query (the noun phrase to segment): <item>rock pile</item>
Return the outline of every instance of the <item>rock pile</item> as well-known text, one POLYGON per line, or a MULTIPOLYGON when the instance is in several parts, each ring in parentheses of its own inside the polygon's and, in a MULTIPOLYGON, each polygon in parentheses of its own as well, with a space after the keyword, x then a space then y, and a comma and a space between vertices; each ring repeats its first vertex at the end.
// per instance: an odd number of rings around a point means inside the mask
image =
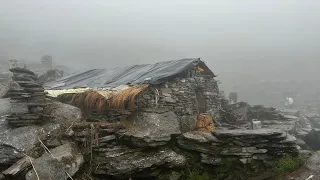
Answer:
POLYGON ((72 125, 72 126, 68 132, 68 136, 72 136, 75 142, 76 142, 80 145, 85 147, 85 153, 98 152, 104 152, 106 148, 111 148, 115 146, 116 144, 116 134, 120 131, 126 128, 125 127, 124 125, 120 123, 95 123, 85 122, 83 123, 79 123, 72 125))
POLYGON ((298 154, 298 148, 295 143, 296 138, 279 130, 265 129, 261 129, 257 130, 228 130, 216 131, 213 135, 201 132, 189 132, 185 133, 178 138, 178 142, 181 148, 197 151, 202 153, 202 162, 207 164, 218 165, 226 158, 233 158, 245 164, 250 163, 254 160, 260 160, 267 164, 272 163, 285 154, 293 155, 293 156, 298 154))
POLYGON ((268 107, 261 105, 254 105, 256 106, 252 106, 250 109, 249 115, 250 119, 268 120, 273 119, 282 119, 283 117, 283 116, 280 112, 280 111, 273 107, 268 107))
POLYGON ((127 179, 131 177, 139 179, 148 178, 154 179, 165 171, 172 169, 179 169, 186 165, 186 159, 171 149, 164 146, 172 140, 172 136, 177 136, 180 134, 179 123, 175 114, 165 108, 145 109, 138 114, 134 114, 132 118, 127 122, 119 122, 115 123, 105 122, 90 122, 76 123, 71 126, 66 135, 72 137, 86 154, 94 154, 92 162, 93 170, 92 175, 97 178, 107 179, 105 178, 127 179))
MULTIPOLYGON (((2 173, 7 179, 24 179, 26 171, 25 170, 31 168, 30 159, 26 155, 26 154, 31 157, 33 163, 35 163, 32 159, 37 159, 45 152, 43 146, 41 146, 40 140, 50 149, 55 148, 70 141, 68 139, 64 139, 60 136, 70 124, 81 121, 79 114, 81 115, 81 110, 72 106, 56 102, 52 102, 45 109, 46 113, 53 117, 49 122, 43 125, 39 126, 34 125, 14 128, 8 127, 5 122, 5 117, 0 117, 0 169, 2 170, 8 169, 2 173)), ((10 114, 10 99, 6 98, 4 99, 0 99, 0 114, 5 116, 10 114)), ((48 166, 47 169, 42 167, 37 169, 38 173, 48 170, 48 168, 52 168, 48 166)), ((67 152, 60 149, 56 152, 64 153, 67 152)), ((67 163, 74 161, 68 159, 67 163)), ((58 173, 50 171, 54 175, 58 173)), ((52 163, 53 158, 48 160, 52 163)), ((57 158, 59 155, 54 154, 57 158)), ((76 165, 80 167, 80 164, 76 165)), ((53 169, 57 171, 57 168, 53 169)), ((0 174, 0 178, 1 180, 1 172, 0 174)), ((54 151, 49 151, 53 153, 54 151)), ((43 179, 48 179, 49 177, 43 179)), ((70 173, 72 172, 66 171, 70 173)))
MULTIPOLYGON (((251 106, 244 102, 241 102, 231 105, 232 108, 234 113, 239 117, 237 118, 243 120, 238 122, 245 122, 242 124, 237 124, 239 125, 247 129, 252 129, 253 127, 252 121, 256 120, 261 122, 262 124, 262 128, 271 129, 278 129, 287 132, 289 132, 291 135, 295 130, 296 132, 295 128, 297 128, 297 124, 303 126, 301 127, 306 127, 307 122, 302 122, 306 118, 301 118, 301 116, 298 112, 294 111, 285 110, 281 111, 276 109, 276 108, 264 106, 262 105, 251 106)), ((238 127, 235 128, 239 128, 239 126, 238 127)))
POLYGON ((13 73, 12 81, 7 91, 6 96, 11 98, 11 113, 6 119, 9 125, 15 127, 25 126, 35 124, 41 124, 44 118, 43 109, 46 104, 45 93, 43 88, 39 82, 38 84, 38 78, 33 72, 26 69, 20 68, 14 68, 9 70, 13 73))

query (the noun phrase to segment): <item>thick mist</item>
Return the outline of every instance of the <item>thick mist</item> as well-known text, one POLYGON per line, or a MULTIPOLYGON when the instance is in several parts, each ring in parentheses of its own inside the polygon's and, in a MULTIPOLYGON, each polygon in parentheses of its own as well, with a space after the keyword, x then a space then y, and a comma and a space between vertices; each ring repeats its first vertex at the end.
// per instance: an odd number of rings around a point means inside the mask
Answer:
POLYGON ((242 87, 254 86, 253 82, 259 82, 269 80, 317 81, 318 69, 320 65, 319 55, 320 43, 319 21, 320 11, 320 1, 314 0, 271 0, 267 1, 247 0, 164 0, 160 1, 144 0, 124 0, 120 1, 102 0, 91 1, 87 0, 14 0, 10 1, 0 0, 0 58, 5 59, 13 57, 19 59, 34 61, 38 61, 42 55, 48 54, 52 56, 55 62, 76 68, 91 67, 114 67, 142 63, 150 63, 187 57, 201 57, 220 78, 223 83, 221 87, 227 91, 234 91, 246 89, 242 87))

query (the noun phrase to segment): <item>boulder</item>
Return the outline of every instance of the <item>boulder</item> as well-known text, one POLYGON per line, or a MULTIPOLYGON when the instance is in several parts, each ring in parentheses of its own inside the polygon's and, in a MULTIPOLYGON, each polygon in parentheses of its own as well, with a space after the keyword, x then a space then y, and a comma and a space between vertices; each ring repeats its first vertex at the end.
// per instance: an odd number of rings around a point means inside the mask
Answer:
POLYGON ((313 129, 304 137, 303 141, 304 140, 309 147, 316 151, 320 150, 320 129, 313 129))
POLYGON ((139 113, 140 114, 135 114, 128 120, 132 122, 133 126, 125 132, 122 136, 124 140, 132 146, 139 147, 154 147, 164 145, 168 143, 171 139, 171 135, 179 135, 180 131, 178 119, 176 115, 171 111, 166 110, 160 108, 156 109, 149 109, 139 113))
POLYGON ((61 124, 65 124, 67 120, 69 122, 80 121, 82 117, 82 113, 80 109, 74 106, 66 104, 56 101, 49 101, 50 105, 45 111, 47 114, 51 114, 49 115, 54 118, 53 121, 53 122, 61 124))
POLYGON ((37 159, 33 163, 34 169, 30 170, 26 175, 26 180, 36 180, 38 179, 35 172, 35 169, 40 179, 61 180, 67 180, 70 176, 72 177, 80 168, 84 162, 84 158, 79 152, 74 144, 68 143, 51 150, 52 155, 48 153, 46 153, 37 159))
POLYGON ((5 127, 0 127, 2 130, 0 134, 0 165, 3 166, 10 165, 12 164, 23 157, 25 153, 26 153, 36 147, 36 146, 39 142, 38 139, 41 135, 45 135, 49 134, 59 128, 59 126, 57 125, 52 124, 48 124, 43 127, 35 126, 29 126, 12 129, 8 129, 5 127))
POLYGON ((12 129, 8 128, 5 120, 5 116, 9 114, 11 108, 10 99, 6 98, 7 99, 0 99, 0 117, 1 115, 0 122, 0 166, 7 166, 11 165, 15 162, 20 159, 25 155, 22 154, 30 150, 35 147, 35 143, 37 142, 37 136, 39 129, 40 128, 32 127, 27 127, 15 129, 12 129))
POLYGON ((28 126, 16 128, 12 129, 8 127, 5 119, 5 115, 9 114, 11 108, 9 99, 0 99, 0 116, 1 114, 0 123, 0 166, 7 166, 11 165, 18 160, 22 158, 24 154, 36 147, 37 144, 39 143, 38 138, 45 139, 51 138, 54 134, 54 132, 58 132, 61 127, 58 123, 61 122, 70 124, 75 119, 80 118, 78 108, 67 105, 60 103, 53 103, 54 106, 51 106, 47 109, 48 113, 55 117, 52 123, 45 124, 44 126, 28 126), (53 111, 49 111, 50 108, 53 111))
POLYGON ((114 177, 118 179, 127 179, 130 177, 150 177, 154 176, 158 173, 160 173, 162 169, 167 169, 180 168, 186 165, 186 160, 183 156, 176 153, 170 149, 165 148, 163 149, 159 149, 155 151, 150 151, 146 152, 140 151, 126 151, 129 153, 114 155, 116 156, 105 157, 100 161, 98 166, 93 173, 96 175, 106 175, 114 177))

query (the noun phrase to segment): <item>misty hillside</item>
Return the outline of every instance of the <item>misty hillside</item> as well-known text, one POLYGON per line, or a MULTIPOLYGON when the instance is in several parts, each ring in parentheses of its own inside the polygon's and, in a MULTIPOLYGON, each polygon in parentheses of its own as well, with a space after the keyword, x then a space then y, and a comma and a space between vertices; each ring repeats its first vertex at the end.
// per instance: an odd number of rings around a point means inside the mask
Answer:
POLYGON ((260 96, 270 95, 271 91, 282 91, 304 87, 299 93, 312 94, 319 93, 317 76, 320 65, 320 56, 319 52, 320 45, 319 20, 319 1, 285 0, 256 1, 252 0, 236 1, 212 1, 208 0, 192 1, 175 0, 171 1, 156 1, 139 0, 132 2, 112 1, 108 2, 102 1, 81 3, 77 0, 61 1, 63 0, 51 1, 29 0, 28 2, 10 1, 1 3, 0 10, 0 57, 22 59, 28 61, 35 61, 45 54, 50 54, 53 58, 55 63, 63 65, 73 69, 92 68, 113 68, 136 64, 154 63, 159 61, 198 57, 202 58, 219 77, 222 83, 220 88, 228 92, 237 90, 241 99, 256 103, 278 104, 282 97, 260 100, 260 96), (280 83, 283 81, 291 83, 280 83))

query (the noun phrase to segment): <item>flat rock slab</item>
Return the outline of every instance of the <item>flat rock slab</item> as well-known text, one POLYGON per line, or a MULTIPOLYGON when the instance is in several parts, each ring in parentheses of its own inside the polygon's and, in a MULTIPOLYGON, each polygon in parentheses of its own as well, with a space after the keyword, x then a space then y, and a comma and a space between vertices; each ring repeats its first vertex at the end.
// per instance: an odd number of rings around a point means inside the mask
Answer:
POLYGON ((258 129, 254 130, 218 130, 212 133, 219 138, 220 137, 227 137, 244 136, 281 136, 283 133, 283 131, 275 129, 258 129))
POLYGON ((84 162, 84 158, 78 151, 75 144, 68 143, 51 150, 52 155, 48 153, 44 154, 33 162, 34 169, 30 170, 26 175, 26 180, 36 180, 38 179, 34 170, 35 168, 40 179, 57 180, 66 180, 69 178, 68 173, 71 177, 77 172, 84 162), (54 156, 55 158, 51 157, 54 156))
POLYGON ((112 158, 104 158, 104 162, 100 162, 99 165, 94 172, 94 174, 99 175, 107 175, 116 177, 119 179, 125 179, 129 177, 134 177, 134 174, 139 173, 146 170, 152 170, 165 168, 166 169, 177 168, 181 168, 186 164, 186 160, 183 156, 176 153, 170 149, 164 148, 166 149, 160 149, 155 151, 147 152, 140 151, 136 152, 128 153, 112 158))
POLYGON ((54 117, 54 120, 52 121, 59 123, 59 124, 63 124, 67 122, 80 121, 82 117, 82 113, 80 109, 76 107, 66 104, 61 103, 57 101, 52 101, 48 103, 50 103, 50 106, 44 111, 48 114, 50 114, 50 116, 54 117))
POLYGON ((194 131, 192 132, 188 132, 181 135, 176 139, 179 141, 177 141, 180 147, 186 149, 196 151, 207 154, 216 155, 220 153, 222 147, 220 144, 221 141, 216 138, 216 137, 209 133, 206 133, 198 131, 194 131))
POLYGON ((255 147, 230 147, 232 148, 224 149, 221 153, 221 155, 238 156, 245 156, 252 157, 253 154, 263 154, 267 152, 269 150, 265 149, 259 149, 255 147))
POLYGON ((181 135, 181 137, 182 137, 189 140, 193 140, 200 143, 206 143, 215 142, 219 142, 217 143, 222 142, 214 136, 212 134, 199 131, 190 131, 192 132, 187 132, 181 135))
POLYGON ((282 117, 286 120, 298 120, 298 117, 297 116, 289 115, 285 115, 282 117))
POLYGON ((35 76, 35 73, 27 69, 18 67, 14 67, 16 68, 9 69, 9 71, 14 73, 18 73, 25 74, 23 73, 28 74, 34 76, 35 76))
POLYGON ((132 122, 133 126, 132 128, 128 129, 128 131, 124 133, 123 138, 125 140, 131 145, 138 147, 154 147, 164 145, 168 143, 171 139, 171 135, 178 135, 181 133, 180 131, 178 119, 176 115, 171 111, 160 111, 156 109, 153 112, 148 109, 148 112, 141 112, 132 116, 132 117, 128 120, 132 122))

